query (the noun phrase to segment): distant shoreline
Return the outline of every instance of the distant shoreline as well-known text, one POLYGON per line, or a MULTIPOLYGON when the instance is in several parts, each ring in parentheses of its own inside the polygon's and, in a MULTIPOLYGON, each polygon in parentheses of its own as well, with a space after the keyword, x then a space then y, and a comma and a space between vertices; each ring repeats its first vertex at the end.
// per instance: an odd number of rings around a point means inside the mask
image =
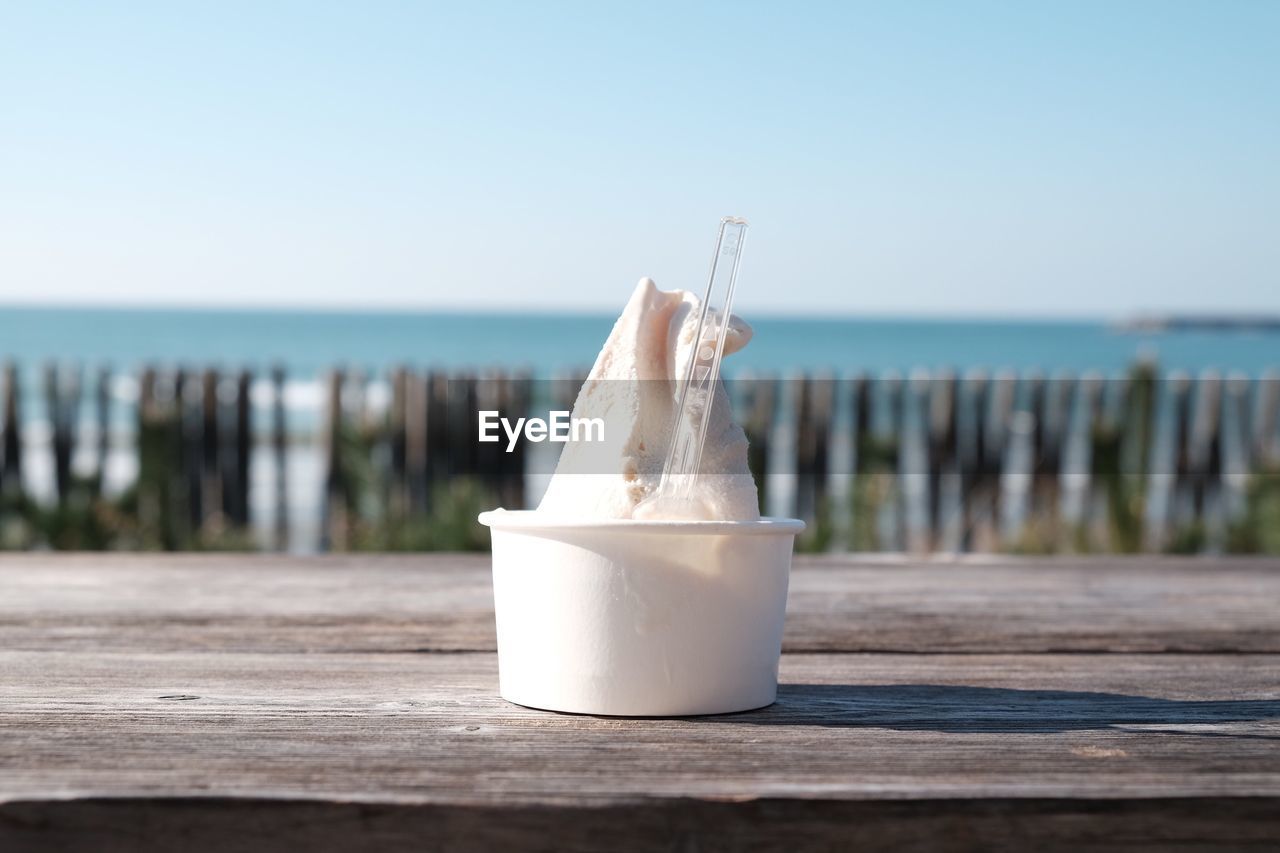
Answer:
POLYGON ((1219 333, 1224 332, 1258 332, 1275 333, 1280 332, 1280 315, 1260 316, 1236 315, 1170 315, 1137 317, 1116 325, 1121 332, 1144 334, 1170 332, 1198 331, 1219 333))

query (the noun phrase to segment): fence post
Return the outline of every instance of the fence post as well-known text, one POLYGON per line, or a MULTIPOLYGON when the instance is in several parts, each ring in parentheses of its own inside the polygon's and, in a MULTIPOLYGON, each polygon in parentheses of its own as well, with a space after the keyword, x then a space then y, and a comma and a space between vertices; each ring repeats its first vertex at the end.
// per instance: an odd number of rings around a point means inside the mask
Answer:
POLYGON ((460 380, 442 371, 433 370, 428 372, 426 379, 424 453, 425 464, 422 480, 422 509, 431 510, 432 497, 437 485, 447 484, 450 473, 455 467, 450 455, 451 439, 452 406, 457 393, 454 388, 460 380))
MULTIPOLYGON (((525 489, 525 478, 527 466, 527 442, 517 442, 512 454, 503 454, 504 464, 499 491, 502 504, 518 509, 524 508, 526 500, 525 489)), ((506 380, 503 407, 515 417, 526 417, 530 414, 532 377, 525 371, 519 371, 506 380)))
POLYGON ((220 436, 218 418, 219 410, 218 389, 220 378, 217 369, 205 369, 202 376, 201 397, 201 502, 201 513, 198 523, 202 527, 222 511, 222 499, 219 463, 220 436))
POLYGON ((903 407, 902 376, 895 371, 887 371, 877 378, 866 442, 858 449, 859 460, 866 459, 864 495, 867 499, 863 514, 870 547, 876 550, 901 550, 903 541, 902 498, 901 476, 903 444, 901 440, 903 407))
POLYGON ((325 447, 326 469, 321 536, 321 549, 326 550, 344 550, 347 546, 347 507, 345 501, 345 477, 342 469, 341 450, 341 435, 343 427, 343 406, 342 395, 345 374, 341 368, 336 368, 328 375, 325 412, 325 447))
POLYGON ((745 386, 745 392, 739 396, 744 397, 746 408, 742 423, 748 442, 748 465, 759 490, 759 502, 761 511, 768 511, 768 472, 773 449, 770 434, 773 422, 777 389, 777 379, 767 375, 746 375, 735 381, 745 386))
POLYGON ((81 391, 80 386, 79 367, 73 367, 63 370, 56 362, 48 361, 44 369, 44 378, 47 413, 50 427, 57 498, 59 504, 65 505, 70 497, 72 482, 72 460, 78 423, 78 413, 81 391))
POLYGON ((150 540, 147 544, 165 544, 163 525, 164 517, 165 487, 162 455, 163 443, 160 431, 164 426, 156 397, 157 376, 155 368, 149 365, 144 367, 140 376, 137 410, 137 449, 138 457, 137 502, 139 523, 145 540, 150 540))
POLYGON ((812 377, 800 379, 801 387, 800 391, 801 403, 798 423, 796 473, 797 483, 797 516, 813 524, 813 533, 809 536, 822 540, 830 536, 829 509, 821 499, 825 492, 829 449, 828 442, 834 392, 834 383, 830 374, 825 373, 812 377))
POLYGON ((1171 531, 1178 523, 1181 487, 1186 468, 1187 413, 1189 408, 1189 379, 1181 371, 1172 371, 1164 377, 1161 387, 1160 404, 1156 414, 1160 421, 1153 447, 1152 460, 1148 477, 1148 497, 1144 538, 1144 550, 1151 552, 1163 551, 1167 548, 1171 531))
POLYGON ((1253 457, 1259 463, 1259 467, 1273 468, 1280 465, 1280 434, 1277 429, 1280 421, 1280 370, 1267 369, 1258 380, 1257 401, 1254 420, 1253 441, 1253 457))
POLYGON ((288 450, 286 392, 287 375, 284 365, 276 364, 272 370, 273 402, 272 441, 274 452, 275 490, 275 548, 282 551, 288 549, 289 528, 288 505, 288 450))
POLYGON ((955 551, 958 547, 958 539, 954 531, 958 508, 960 471, 957 414, 958 381, 954 370, 941 370, 929 383, 927 406, 928 478, 928 525, 929 547, 935 550, 955 551))
POLYGON ((104 491, 110 455, 111 397, 112 372, 109 365, 101 365, 98 370, 95 391, 95 414, 96 430, 95 471, 91 487, 93 496, 100 496, 104 491))
POLYGON ((504 417, 510 414, 505 408, 507 400, 506 377, 500 370, 485 370, 474 379, 474 390, 471 397, 475 404, 466 410, 466 424, 456 439, 460 443, 471 448, 474 462, 472 470, 477 480, 494 501, 500 504, 505 471, 510 458, 501 442, 481 444, 477 442, 478 426, 478 410, 496 410, 504 417))
POLYGON ((406 379, 405 459, 407 490, 406 515, 424 511, 427 505, 430 469, 429 453, 431 449, 430 431, 439 427, 431 419, 432 397, 434 389, 433 376, 429 373, 409 372, 406 379))
POLYGON ((1223 399, 1222 426, 1219 433, 1220 455, 1222 461, 1221 475, 1223 535, 1227 550, 1231 549, 1231 525, 1239 521, 1245 512, 1250 472, 1251 439, 1249 425, 1249 379, 1242 374, 1234 373, 1227 377, 1223 399))
POLYGON ((1034 511, 1038 522, 1048 531, 1052 531, 1054 549, 1058 550, 1064 542, 1065 530, 1061 523, 1062 471, 1076 380, 1070 373, 1058 372, 1048 379, 1042 397, 1040 445, 1037 451, 1036 478, 1033 486, 1034 511))
POLYGON ((1006 444, 1013 412, 1014 399, 1017 388, 1017 375, 1011 371, 1000 371, 991 379, 984 400, 979 401, 978 430, 981 446, 978 473, 970 492, 972 501, 969 530, 970 547, 976 550, 995 550, 1000 543, 996 531, 1001 512, 1001 482, 1005 459, 1006 444))
POLYGON ((827 550, 835 552, 849 551, 852 547, 853 495, 855 479, 859 415, 866 382, 865 374, 836 379, 832 403, 832 414, 828 426, 828 442, 829 448, 826 497, 831 529, 831 535, 827 550))
POLYGON ((200 529, 205 514, 203 477, 204 461, 204 442, 203 392, 199 371, 180 367, 174 372, 173 383, 174 406, 178 436, 178 475, 177 498, 181 505, 179 510, 174 511, 180 515, 185 537, 189 537, 200 529))
POLYGON ((779 380, 779 394, 773 416, 769 439, 770 444, 765 477, 767 514, 776 517, 791 517, 797 510, 798 423, 802 401, 804 379, 802 374, 792 373, 779 380))
POLYGON ((1215 371, 1207 370, 1202 372, 1198 380, 1189 449, 1192 490, 1192 503, 1196 518, 1200 519, 1205 531, 1205 544, 1208 545, 1213 536, 1215 524, 1212 518, 1216 514, 1218 497, 1218 482, 1221 469, 1220 446, 1218 440, 1222 405, 1221 394, 1221 376, 1215 371))
POLYGON ((248 526, 250 519, 250 467, 253 444, 251 405, 252 374, 247 370, 240 370, 236 380, 235 409, 234 475, 235 483, 234 500, 232 508, 234 525, 242 528, 248 526))
POLYGON ((953 544, 946 550, 961 551, 972 551, 974 533, 979 521, 977 508, 990 501, 983 488, 987 480, 985 472, 985 414, 989 405, 990 378, 984 370, 969 370, 956 392, 955 410, 956 450, 959 475, 956 521, 948 535, 953 537, 953 544))
POLYGON ((22 468, 21 459, 22 452, 20 412, 20 382, 17 367, 12 361, 6 361, 3 368, 4 392, 2 418, 0 424, 3 428, 3 441, 0 450, 0 494, 18 495, 22 492, 21 472, 22 468))
POLYGON ((392 368, 389 375, 391 397, 387 413, 386 430, 389 460, 389 471, 387 489, 387 507, 389 519, 397 523, 403 520, 407 514, 408 501, 406 441, 407 403, 409 372, 407 366, 399 365, 392 368))

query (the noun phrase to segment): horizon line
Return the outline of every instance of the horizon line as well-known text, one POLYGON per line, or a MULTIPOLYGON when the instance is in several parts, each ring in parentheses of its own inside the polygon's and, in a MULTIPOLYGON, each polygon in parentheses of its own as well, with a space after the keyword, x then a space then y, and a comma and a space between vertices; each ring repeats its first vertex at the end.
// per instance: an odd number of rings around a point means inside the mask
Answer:
MULTIPOLYGON (((352 314, 366 316, 405 314, 428 316, 573 317, 599 319, 617 318, 617 311, 601 307, 550 307, 543 305, 509 305, 497 310, 475 305, 417 305, 413 304, 355 305, 336 303, 301 305, 290 303, 246 303, 131 301, 118 302, 13 300, 0 299, 0 311, 86 311, 160 313, 286 314, 325 315, 352 314)), ((964 321, 1010 323, 1085 323, 1124 326, 1187 320, 1220 321, 1280 322, 1280 309, 1212 309, 1158 310, 1140 309, 1107 315, 1081 313, 970 311, 944 312, 878 311, 861 312, 820 308, 795 310, 767 308, 749 311, 746 319, 824 321, 906 321, 936 323, 964 321)))
MULTIPOLYGON (((418 305, 410 304, 364 305, 328 304, 179 302, 145 301, 131 302, 0 300, 0 310, 141 312, 146 313, 240 313, 333 315, 352 314, 371 316, 394 314, 409 314, 425 316, 514 316, 617 318, 617 311, 601 307, 550 307, 543 305, 507 305, 497 310, 475 305, 418 305)), ((749 312, 747 318, 824 321, 833 322, 854 320, 943 322, 972 321, 1055 323, 1123 323, 1144 319, 1203 315, 1207 312, 1160 312, 1142 311, 1121 315, 1035 313, 1026 312, 1012 313, 967 311, 947 313, 942 312, 880 311, 861 312, 819 308, 795 310, 767 308, 749 312)), ((1212 316, 1228 316, 1216 311, 1212 316)), ((1229 316, 1251 313, 1242 311, 1229 316)))

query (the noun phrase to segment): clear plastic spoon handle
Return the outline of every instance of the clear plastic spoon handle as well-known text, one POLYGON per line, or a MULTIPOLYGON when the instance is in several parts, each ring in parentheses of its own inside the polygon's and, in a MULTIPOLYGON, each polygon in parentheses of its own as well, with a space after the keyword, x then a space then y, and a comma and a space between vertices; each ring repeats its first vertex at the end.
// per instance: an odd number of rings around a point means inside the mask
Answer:
POLYGON ((658 488, 649 501, 685 495, 692 490, 700 466, 725 344, 734 291, 747 228, 747 220, 726 216, 721 222, 694 340, 695 344, 676 406, 672 441, 658 488))

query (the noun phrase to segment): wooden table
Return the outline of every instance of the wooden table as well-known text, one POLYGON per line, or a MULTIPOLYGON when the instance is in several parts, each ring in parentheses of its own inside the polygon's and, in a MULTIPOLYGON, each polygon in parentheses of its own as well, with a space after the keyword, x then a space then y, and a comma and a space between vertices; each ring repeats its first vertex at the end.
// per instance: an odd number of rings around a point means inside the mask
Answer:
POLYGON ((23 556, 0 557, 0 850, 245 850, 542 848, 555 850, 916 849, 1244 848, 1275 849, 1280 842, 1280 561, 986 559, 947 563, 800 558, 794 572, 778 703, 762 711, 713 718, 632 720, 559 715, 512 706, 498 698, 488 563, 484 556, 285 558, 250 556, 23 556))

